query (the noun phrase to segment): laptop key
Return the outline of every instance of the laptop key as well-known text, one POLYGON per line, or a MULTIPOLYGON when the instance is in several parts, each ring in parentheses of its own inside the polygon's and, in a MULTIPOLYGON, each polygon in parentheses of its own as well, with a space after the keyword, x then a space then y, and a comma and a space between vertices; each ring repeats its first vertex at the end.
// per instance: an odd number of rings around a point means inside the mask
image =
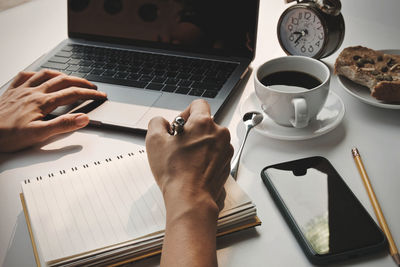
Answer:
POLYGON ((180 81, 179 79, 169 78, 165 81, 165 84, 174 85, 178 84, 179 80, 180 81))
POLYGON ((105 63, 101 62, 96 62, 91 66, 94 68, 101 68, 102 69, 105 65, 105 63))
POLYGON ((189 95, 196 96, 201 96, 204 92, 206 90, 198 89, 192 89, 189 93, 189 95))
POLYGON ((67 71, 70 71, 75 72, 79 70, 81 68, 77 65, 70 65, 67 69, 67 71))
POLYGON ((156 70, 155 72, 154 70, 154 75, 159 76, 164 76, 166 73, 166 71, 160 70, 156 70))
POLYGON ((168 66, 165 64, 159 63, 157 64, 153 67, 153 68, 157 70, 163 70, 168 66))
POLYGON ((69 75, 77 77, 83 78, 87 75, 85 73, 75 72, 73 72, 69 75))
POLYGON ((110 70, 108 70, 104 72, 102 76, 109 77, 111 78, 112 77, 116 74, 116 71, 110 70))
POLYGON ((70 57, 74 59, 82 59, 83 57, 83 53, 75 52, 73 52, 73 53, 70 57))
POLYGON ((216 78, 208 77, 207 77, 203 79, 203 82, 206 83, 212 84, 216 84, 216 85, 221 83, 223 81, 216 78))
POLYGON ((88 74, 86 77, 86 79, 94 82, 102 82, 109 83, 114 80, 114 79, 98 75, 92 74, 88 74))
POLYGON ((163 84, 157 83, 149 83, 146 87, 146 89, 154 90, 158 91, 163 90, 161 89, 165 86, 163 84))
POLYGON ((167 72, 166 75, 166 77, 171 78, 175 78, 178 74, 178 72, 167 72))
POLYGON ((115 70, 119 71, 120 72, 125 72, 129 71, 129 66, 123 65, 119 65, 115 70))
POLYGON ((182 80, 177 84, 180 86, 186 87, 190 87, 190 85, 194 82, 186 80, 182 80))
POLYGON ((218 93, 218 91, 214 90, 206 90, 202 96, 203 97, 211 98, 215 98, 218 93))
POLYGON ((161 77, 157 76, 153 78, 152 82, 159 83, 164 83, 165 82, 167 78, 163 77, 161 77))
POLYGON ((49 60, 50 62, 63 63, 67 63, 70 59, 68 58, 55 56, 50 59, 49 60))
POLYGON ((71 52, 72 51, 74 47, 71 45, 67 45, 63 47, 62 50, 62 51, 71 52))
POLYGON ((165 86, 162 90, 162 91, 167 92, 174 92, 178 87, 174 85, 165 85, 165 86))
POLYGON ((146 69, 152 69, 154 67, 154 63, 145 63, 145 65, 144 63, 142 67, 146 69))
POLYGON ((64 57, 69 58, 74 54, 72 52, 64 51, 59 51, 56 55, 56 56, 60 57, 64 57))
POLYGON ((187 94, 191 89, 187 87, 180 87, 174 92, 176 93, 183 94, 187 94))
POLYGON ((141 69, 141 68, 134 66, 131 67, 127 70, 132 73, 138 73, 141 69))
POLYGON ((80 66, 89 67, 93 65, 93 62, 88 60, 81 60, 81 62, 79 64, 80 66))
POLYGON ((206 71, 206 69, 205 69, 199 68, 201 69, 197 69, 192 72, 193 75, 203 75, 206 71))
POLYGON ((126 72, 119 72, 113 76, 116 78, 119 79, 125 79, 128 75, 128 73, 126 72))
POLYGON ((84 73, 88 73, 92 71, 92 68, 88 67, 80 67, 79 72, 84 73))
POLYGON ((139 74, 141 74, 148 75, 152 73, 154 71, 151 69, 143 68, 140 72, 139 70, 139 74))
POLYGON ((178 74, 177 78, 182 79, 186 79, 190 78, 191 74, 187 73, 182 73, 178 74))
POLYGON ((90 74, 97 75, 101 75, 104 71, 105 70, 101 69, 96 68, 94 69, 90 72, 90 74))
POLYGON ((142 76, 140 74, 132 73, 127 77, 127 79, 134 80, 140 80, 138 79, 142 76))
POLYGON ((191 86, 191 88, 196 89, 204 89, 213 90, 217 90, 221 89, 221 86, 216 84, 200 82, 194 82, 191 86))
POLYGON ((194 75, 189 79, 196 82, 197 82, 201 81, 203 78, 203 76, 199 75, 194 75))
POLYGON ((67 75, 71 75, 72 72, 71 71, 63 70, 61 72, 67 75))
POLYGON ((143 75, 139 80, 139 81, 150 82, 151 81, 153 77, 151 76, 143 75))
POLYGON ((41 67, 45 68, 61 70, 64 70, 68 68, 68 64, 59 63, 53 62, 46 62, 46 63, 41 66, 41 67))
POLYGON ((75 59, 73 58, 69 60, 68 63, 68 64, 73 65, 78 65, 79 64, 81 60, 79 59, 75 59))
POLYGON ((108 70, 112 70, 116 68, 117 66, 117 64, 113 63, 109 63, 105 65, 104 68, 108 70))

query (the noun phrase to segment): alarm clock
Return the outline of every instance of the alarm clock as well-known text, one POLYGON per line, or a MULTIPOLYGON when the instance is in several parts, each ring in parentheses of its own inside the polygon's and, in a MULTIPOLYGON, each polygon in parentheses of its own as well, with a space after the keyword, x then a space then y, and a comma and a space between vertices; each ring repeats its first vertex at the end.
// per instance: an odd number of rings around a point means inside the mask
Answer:
MULTIPOLYGON (((343 17, 340 12, 341 4, 339 0, 305 0, 301 1, 297 0, 297 3, 291 6, 284 11, 280 17, 277 28, 279 42, 283 50, 289 55, 298 55, 310 57, 318 59, 329 56, 339 48, 344 38, 345 26, 343 17)), ((286 0, 287 4, 295 0, 286 0)))

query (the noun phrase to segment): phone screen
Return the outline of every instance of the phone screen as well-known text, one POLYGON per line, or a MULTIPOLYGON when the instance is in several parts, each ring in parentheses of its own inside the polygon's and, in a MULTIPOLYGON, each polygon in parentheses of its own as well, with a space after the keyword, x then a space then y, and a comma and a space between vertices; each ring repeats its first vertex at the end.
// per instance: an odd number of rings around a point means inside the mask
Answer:
POLYGON ((368 213, 354 195, 327 159, 320 157, 314 157, 275 165, 264 169, 264 173, 269 179, 281 202, 286 208, 303 236, 316 254, 322 255, 342 253, 351 250, 355 250, 384 243, 385 239, 381 231, 368 213))

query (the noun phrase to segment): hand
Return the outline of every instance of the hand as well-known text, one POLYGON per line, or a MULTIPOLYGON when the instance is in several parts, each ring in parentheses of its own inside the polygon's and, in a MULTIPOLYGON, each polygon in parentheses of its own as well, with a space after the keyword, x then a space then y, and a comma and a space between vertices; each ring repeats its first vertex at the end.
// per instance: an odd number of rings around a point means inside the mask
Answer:
POLYGON ((230 143, 230 135, 228 130, 215 124, 210 115, 209 105, 201 99, 193 102, 181 115, 186 121, 183 132, 175 136, 170 135, 170 124, 165 119, 158 117, 150 121, 146 138, 146 144, 149 163, 155 178, 163 194, 167 213, 166 228, 161 260, 161 266, 217 266, 216 251, 216 229, 218 214, 223 205, 225 197, 225 192, 223 188, 230 171, 230 161, 233 154, 233 148, 230 143))
POLYGON ((199 195, 207 195, 216 203, 221 201, 220 197, 224 195, 223 187, 230 172, 230 161, 233 154, 233 148, 230 143, 230 134, 228 129, 219 126, 212 120, 208 104, 204 101, 199 100, 193 102, 180 116, 186 120, 183 133, 176 136, 169 135, 170 127, 170 123, 164 119, 159 117, 150 121, 146 138, 146 144, 150 165, 156 180, 166 200, 171 196, 175 199, 177 194, 188 200, 197 199, 199 195))
POLYGON ((22 72, 18 74, 9 87, 0 98, 0 152, 7 152, 16 151, 47 139, 55 135, 68 132, 73 131, 86 126, 90 120, 86 114, 66 114, 48 121, 42 121, 43 118, 59 106, 71 104, 79 100, 98 99, 105 99, 107 94, 94 90, 96 86, 88 81, 80 78, 68 76, 56 71, 46 70, 42 70, 39 72, 22 72))

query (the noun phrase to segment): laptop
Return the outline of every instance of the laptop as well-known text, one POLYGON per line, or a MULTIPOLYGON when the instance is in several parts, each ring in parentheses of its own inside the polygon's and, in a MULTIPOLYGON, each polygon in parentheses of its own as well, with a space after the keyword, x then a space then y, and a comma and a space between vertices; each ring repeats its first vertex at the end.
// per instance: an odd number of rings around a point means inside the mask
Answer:
POLYGON ((68 0, 68 38, 61 43, 44 57, 28 68, 37 71, 44 68, 57 70, 67 74, 84 78, 96 84, 99 90, 108 93, 108 100, 102 103, 92 103, 88 101, 69 107, 63 107, 56 110, 55 114, 85 110, 88 114, 92 125, 127 128, 137 130, 146 130, 149 120, 155 116, 161 116, 171 121, 195 99, 203 98, 210 104, 212 115, 216 116, 247 71, 249 66, 255 55, 255 46, 258 17, 259 0, 131 0, 68 0))

